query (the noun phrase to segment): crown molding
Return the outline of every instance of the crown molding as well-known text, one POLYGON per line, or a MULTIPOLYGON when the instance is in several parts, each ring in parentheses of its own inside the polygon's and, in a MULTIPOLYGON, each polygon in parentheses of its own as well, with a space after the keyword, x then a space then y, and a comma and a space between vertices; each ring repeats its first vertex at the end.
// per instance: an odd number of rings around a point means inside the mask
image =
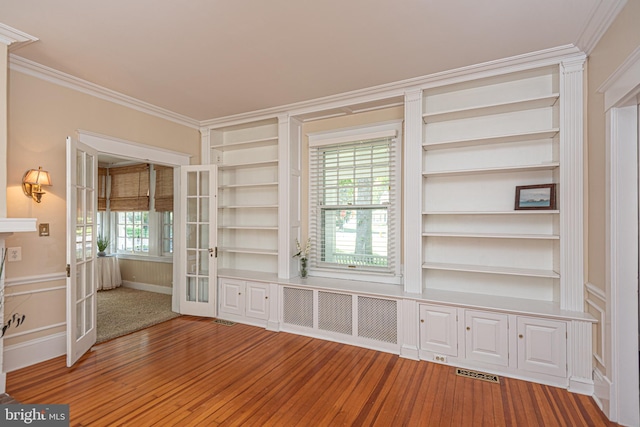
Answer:
POLYGON ((628 0, 602 0, 595 8, 588 22, 583 29, 576 44, 582 51, 589 55, 623 8, 626 4, 628 0))
POLYGON ((40 40, 35 37, 16 29, 4 24, 0 23, 0 43, 10 46, 10 50, 14 50, 17 48, 22 47, 28 44, 40 40))
POLYGON ((199 121, 191 118, 162 108, 87 81, 37 63, 14 54, 9 54, 9 68, 14 71, 20 72, 49 82, 117 104, 191 128, 195 129, 199 129, 200 125, 199 121))
MULTIPOLYGON (((424 89, 517 71, 557 64, 561 61, 571 59, 583 59, 587 56, 574 45, 565 45, 557 47, 510 57, 413 78, 315 99, 243 113, 207 120, 200 122, 202 127, 213 128, 231 123, 237 124, 274 117, 279 114, 287 113, 291 116, 300 116, 315 113, 322 114, 328 110, 342 108, 346 106, 379 101, 404 95, 407 90, 418 89, 424 89)), ((337 113, 330 116, 340 116, 345 114, 337 113)))

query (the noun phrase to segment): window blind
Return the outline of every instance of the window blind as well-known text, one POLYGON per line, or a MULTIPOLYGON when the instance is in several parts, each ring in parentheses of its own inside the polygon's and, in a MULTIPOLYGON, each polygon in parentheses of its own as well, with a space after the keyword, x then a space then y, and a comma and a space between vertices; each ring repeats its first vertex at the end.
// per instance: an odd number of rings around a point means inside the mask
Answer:
POLYGON ((154 204, 156 212, 164 212, 173 211, 173 175, 174 169, 170 167, 154 165, 155 177, 155 183, 154 204))
POLYGON ((376 138, 329 145, 320 145, 310 149, 310 225, 312 245, 311 267, 370 271, 381 273, 395 273, 397 244, 395 239, 397 223, 396 176, 397 144, 392 136, 376 138))
POLYGON ((109 168, 109 174, 111 178, 110 207, 110 211, 149 211, 149 164, 137 164, 126 166, 109 168))

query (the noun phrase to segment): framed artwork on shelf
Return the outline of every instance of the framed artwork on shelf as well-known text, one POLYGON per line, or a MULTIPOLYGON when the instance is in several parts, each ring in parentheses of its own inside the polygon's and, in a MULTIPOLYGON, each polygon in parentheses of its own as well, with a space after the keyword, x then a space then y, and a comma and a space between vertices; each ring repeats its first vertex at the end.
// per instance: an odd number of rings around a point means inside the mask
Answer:
POLYGON ((529 185, 523 186, 516 186, 515 206, 515 210, 556 210, 556 186, 555 182, 550 184, 529 185))

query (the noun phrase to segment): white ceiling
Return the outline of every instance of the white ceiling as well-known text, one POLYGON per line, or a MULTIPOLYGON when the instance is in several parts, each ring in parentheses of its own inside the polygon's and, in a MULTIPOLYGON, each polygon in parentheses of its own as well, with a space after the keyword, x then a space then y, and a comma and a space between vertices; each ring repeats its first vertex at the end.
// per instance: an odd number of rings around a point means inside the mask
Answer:
POLYGON ((201 121, 323 97, 531 52, 572 44, 586 51, 626 0, 269 0, 0 0, 0 22, 35 37, 40 40, 14 50, 13 54, 178 114, 201 121))

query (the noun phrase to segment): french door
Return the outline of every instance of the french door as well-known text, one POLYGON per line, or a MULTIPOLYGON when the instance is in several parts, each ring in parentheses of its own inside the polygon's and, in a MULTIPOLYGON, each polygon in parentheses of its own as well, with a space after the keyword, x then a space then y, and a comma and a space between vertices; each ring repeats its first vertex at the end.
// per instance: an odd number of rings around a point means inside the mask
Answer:
POLYGON ((213 317, 217 316, 216 291, 217 263, 217 250, 216 246, 217 236, 217 166, 213 165, 181 166, 181 203, 179 220, 182 257, 180 265, 180 297, 179 301, 180 313, 198 316, 213 317))
POLYGON ((95 264, 96 215, 97 197, 96 191, 97 173, 97 152, 90 147, 68 136, 67 141, 67 311, 67 366, 72 366, 96 341, 96 275, 95 264))

